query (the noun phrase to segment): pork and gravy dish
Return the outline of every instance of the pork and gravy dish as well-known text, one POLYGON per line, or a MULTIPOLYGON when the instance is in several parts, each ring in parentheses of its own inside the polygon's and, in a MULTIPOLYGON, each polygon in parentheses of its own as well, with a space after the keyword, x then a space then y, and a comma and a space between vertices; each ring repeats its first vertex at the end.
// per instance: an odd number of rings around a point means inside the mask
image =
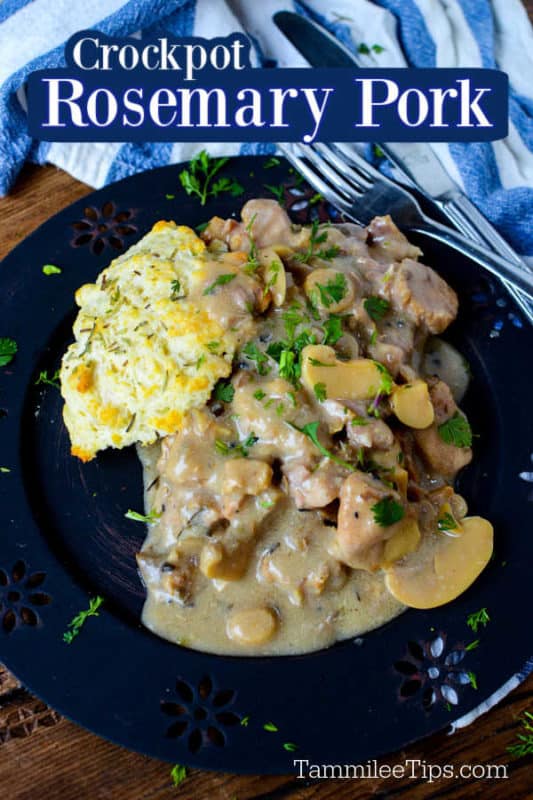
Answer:
POLYGON ((456 293, 434 270, 419 261, 420 253, 387 217, 376 218, 365 228, 353 224, 294 226, 277 202, 262 199, 246 202, 240 220, 213 218, 199 237, 190 229, 162 222, 100 275, 95 284, 79 289, 80 314, 74 328, 76 340, 64 357, 61 374, 65 416, 75 455, 88 461, 99 449, 137 443, 145 475, 145 510, 149 531, 137 561, 147 592, 142 621, 168 640, 208 652, 252 655, 305 653, 376 628, 408 607, 427 609, 452 601, 473 582, 491 558, 493 529, 486 519, 468 515, 466 500, 454 491, 455 476, 472 458, 470 425, 459 405, 468 385, 468 370, 461 355, 440 337, 459 312, 456 293))

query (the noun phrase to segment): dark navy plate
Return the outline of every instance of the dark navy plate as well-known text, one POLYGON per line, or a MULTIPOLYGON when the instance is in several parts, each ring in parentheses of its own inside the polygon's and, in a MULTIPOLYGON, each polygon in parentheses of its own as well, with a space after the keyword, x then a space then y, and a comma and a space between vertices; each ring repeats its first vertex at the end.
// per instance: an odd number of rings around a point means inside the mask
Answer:
POLYGON ((0 658, 30 689, 67 716, 95 732, 125 746, 159 758, 210 769, 256 773, 292 771, 294 757, 318 763, 354 763, 379 756, 436 731, 480 704, 522 667, 533 649, 520 609, 530 585, 533 550, 532 486, 518 477, 531 471, 532 423, 530 368, 533 336, 502 289, 489 281, 471 261, 424 241, 425 257, 457 289, 462 303, 459 318, 447 335, 470 361, 473 378, 465 404, 476 434, 474 463, 460 476, 460 488, 473 512, 492 519, 496 533, 495 557, 478 581, 454 603, 429 612, 410 611, 368 635, 307 656, 256 659, 212 656, 172 645, 148 632, 139 622, 144 593, 133 558, 143 539, 144 527, 123 517, 128 508, 142 509, 141 468, 133 449, 103 453, 87 466, 70 456, 68 437, 61 418, 62 402, 57 388, 35 383, 41 371, 53 374, 72 335, 75 288, 94 279, 116 254, 136 242, 160 218, 195 226, 213 215, 230 216, 250 196, 272 196, 264 184, 283 185, 284 200, 295 220, 326 219, 330 209, 292 174, 285 163, 265 170, 265 158, 235 158, 225 169, 245 186, 243 198, 222 197, 203 208, 179 188, 179 166, 166 167, 129 178, 79 200, 40 227, 7 257, 0 268, 0 289, 3 300, 0 335, 16 338, 20 349, 12 363, 0 369, 0 466, 11 469, 0 474, 0 658), (71 645, 62 641, 67 624, 96 594, 106 597, 98 618, 90 618, 71 645), (467 627, 467 615, 487 607, 491 622, 475 634, 467 627), (42 266, 48 262, 62 267, 62 275, 43 276, 42 266), (471 685, 468 673, 476 675, 478 690, 471 685), (476 649, 464 647, 479 638, 476 649))

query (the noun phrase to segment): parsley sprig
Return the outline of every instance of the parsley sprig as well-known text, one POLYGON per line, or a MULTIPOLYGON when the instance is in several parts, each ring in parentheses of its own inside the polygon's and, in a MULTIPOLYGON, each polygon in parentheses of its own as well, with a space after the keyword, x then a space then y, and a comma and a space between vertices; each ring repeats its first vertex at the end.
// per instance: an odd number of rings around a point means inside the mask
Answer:
POLYGON ((293 428, 307 436, 317 448, 323 456, 351 471, 355 471, 355 467, 347 462, 339 458, 332 453, 319 441, 318 434, 319 421, 314 421, 300 427, 292 423, 287 423, 293 428))
POLYGON ((533 713, 526 711, 524 713, 524 717, 520 720, 522 725, 522 732, 517 734, 515 743, 506 748, 507 750, 513 757, 518 758, 533 754, 533 713))
POLYGON ((311 294, 311 300, 314 306, 318 305, 318 300, 324 307, 328 308, 334 303, 338 303, 345 297, 347 290, 347 285, 346 276, 342 273, 338 273, 324 285, 317 282, 311 294))
POLYGON ((317 257, 326 260, 332 260, 339 252, 339 247, 335 245, 328 248, 316 249, 320 245, 326 243, 328 236, 328 230, 322 230, 319 234, 319 220, 315 219, 312 224, 311 228, 309 241, 306 250, 302 253, 296 254, 295 258, 302 263, 308 263, 312 257, 317 257))
POLYGON ((234 387, 230 381, 219 380, 216 385, 214 391, 213 395, 216 400, 226 403, 229 403, 233 401, 235 391, 234 387))
POLYGON ((72 642, 75 637, 79 635, 81 629, 89 617, 94 616, 99 616, 98 610, 104 601, 104 598, 100 596, 90 599, 89 608, 78 613, 68 624, 68 628, 70 629, 63 634, 63 641, 69 644, 72 642))
POLYGON ((381 321, 390 308, 390 303, 385 299, 375 296, 371 296, 364 300, 363 305, 367 313, 373 321, 377 322, 381 321))
POLYGON ((255 342, 249 342, 243 347, 242 351, 243 355, 248 359, 255 362, 257 371, 261 376, 267 375, 270 371, 270 367, 268 364, 268 358, 263 351, 261 351, 255 342))
POLYGON ((403 506, 392 497, 386 496, 371 507, 375 522, 382 527, 388 527, 400 521, 404 516, 405 512, 403 506))
POLYGON ((17 352, 18 348, 16 341, 14 339, 7 337, 0 337, 0 366, 5 366, 11 362, 17 352))
POLYGON ((451 514, 446 512, 438 519, 437 524, 438 530, 444 532, 454 530, 458 528, 457 522, 451 514))
POLYGON ((170 776, 174 787, 178 787, 187 777, 187 771, 185 766, 179 764, 175 764, 170 772, 170 776))
POLYGON ((203 292, 203 296, 212 295, 217 287, 226 285, 236 278, 236 273, 226 273, 218 276, 203 292))
POLYGON ((156 524, 162 515, 162 512, 157 512, 152 509, 149 513, 145 515, 130 509, 123 515, 129 520, 141 522, 145 524, 152 525, 156 524))
POLYGON ((170 298, 172 301, 176 301, 185 295, 182 290, 181 284, 179 279, 171 280, 171 293, 170 298))
POLYGON ((343 335, 343 329, 342 325, 343 317, 334 314, 330 314, 329 318, 323 323, 322 327, 324 334, 323 344, 332 346, 336 344, 343 335))
POLYGON ((480 625, 486 626, 490 620, 490 617, 486 607, 485 607, 467 616, 467 624, 471 629, 476 634, 480 625))
POLYGON ((448 444, 463 448, 472 446, 472 431, 468 421, 458 410, 449 420, 438 426, 438 432, 441 439, 448 444))
POLYGON ((60 371, 56 370, 50 377, 47 370, 39 372, 39 376, 35 382, 35 385, 48 385, 59 389, 60 385, 59 381, 60 371))
POLYGON ((247 457, 249 454, 249 449, 258 442, 258 438, 252 431, 245 440, 238 444, 225 442, 219 439, 215 439, 215 449, 220 455, 227 456, 238 456, 247 457))
POLYGON ((180 172, 179 177, 181 184, 188 195, 196 195, 199 199, 202 206, 206 204, 208 197, 215 197, 223 193, 229 193, 234 197, 242 195, 244 191, 243 186, 235 179, 228 177, 220 177, 213 182, 215 177, 230 159, 226 157, 220 158, 211 158, 205 149, 197 154, 190 162, 189 169, 185 169, 180 172))

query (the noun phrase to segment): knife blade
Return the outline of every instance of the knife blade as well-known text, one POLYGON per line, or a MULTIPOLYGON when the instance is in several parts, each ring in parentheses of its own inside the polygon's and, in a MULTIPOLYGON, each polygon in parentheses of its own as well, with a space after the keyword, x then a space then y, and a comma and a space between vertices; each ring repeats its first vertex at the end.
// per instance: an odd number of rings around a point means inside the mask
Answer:
MULTIPOLYGON (((487 246, 526 269, 531 269, 501 236, 451 178, 432 148, 426 143, 379 143, 379 147, 395 169, 395 178, 421 193, 428 204, 438 211, 462 233, 487 246)), ((273 16, 275 24, 312 67, 361 67, 362 63, 353 53, 324 28, 308 18, 292 12, 280 11, 273 16)), ((507 288, 533 326, 533 304, 518 290, 505 284, 507 288)))
MULTIPOLYGON (((276 25, 312 67, 342 67, 346 68, 361 67, 362 63, 355 55, 324 28, 313 21, 292 12, 281 11, 276 13, 273 18, 276 25)), ((414 183, 421 189, 436 199, 458 189, 457 185, 453 182, 430 146, 424 143, 380 143, 379 146, 388 158, 414 183)))

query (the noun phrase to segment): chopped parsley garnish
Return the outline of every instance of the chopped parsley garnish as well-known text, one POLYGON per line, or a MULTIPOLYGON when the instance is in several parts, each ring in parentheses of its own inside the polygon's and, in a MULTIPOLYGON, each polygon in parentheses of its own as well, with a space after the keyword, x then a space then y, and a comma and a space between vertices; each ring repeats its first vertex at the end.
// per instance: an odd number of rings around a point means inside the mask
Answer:
POLYGON ((374 155, 378 158, 384 158, 385 154, 382 148, 377 144, 373 144, 372 148, 374 155))
POLYGON ((267 274, 268 280, 264 288, 264 295, 276 284, 278 276, 282 267, 280 260, 272 260, 267 270, 267 274))
POLYGON ((249 454, 249 448, 253 446, 258 441, 258 437, 252 432, 243 442, 238 444, 225 442, 219 439, 215 439, 215 448, 218 453, 223 456, 238 456, 247 457, 249 454))
POLYGON ((206 229, 209 224, 209 221, 205 221, 205 222, 199 224, 195 226, 195 230, 201 233, 206 229))
POLYGON ((458 525, 454 518, 450 513, 446 512, 439 518, 437 522, 437 526, 439 531, 448 531, 452 530, 457 529, 458 525))
POLYGON ((339 246, 334 246, 323 249, 315 249, 320 245, 326 243, 328 236, 328 231, 324 230, 319 233, 318 231, 320 223, 316 218, 312 224, 308 246, 305 252, 296 254, 295 258, 302 263, 308 263, 312 257, 317 257, 326 260, 332 260, 339 252, 339 246))
POLYGON ((278 728, 275 724, 271 722, 268 722, 263 725, 264 730, 270 732, 278 732, 278 728))
POLYGON ((248 224, 246 225, 245 230, 248 234, 250 242, 250 248, 245 266, 244 267, 247 272, 255 272, 259 265, 257 257, 257 247, 252 232, 253 225, 257 216, 257 212, 251 218, 248 224))
POLYGON ((254 342, 248 342, 242 350, 243 355, 250 360, 255 362, 257 371, 262 376, 266 375, 270 372, 270 368, 268 365, 268 357, 258 347, 254 342))
POLYGON ((347 282, 344 273, 337 273, 334 278, 330 279, 325 285, 316 283, 311 295, 311 299, 316 307, 317 303, 318 299, 324 307, 328 308, 334 303, 339 303, 347 293, 347 282))
POLYGON ((272 156, 263 164, 263 168, 265 169, 269 169, 280 165, 281 163, 280 159, 274 156, 272 156))
POLYGON ((486 626, 490 620, 490 617, 486 607, 483 607, 480 611, 470 614, 467 618, 467 624, 471 629, 476 634, 480 625, 486 626))
POLYGON ((229 283, 237 277, 235 273, 226 273, 218 276, 213 283, 208 286, 203 292, 204 296, 213 294, 215 290, 218 286, 223 286, 229 283))
POLYGON ((478 688, 477 679, 476 674, 471 671, 469 671, 466 673, 469 679, 471 685, 476 691, 478 688))
POLYGON ((285 198, 284 200, 285 192, 285 187, 281 184, 277 186, 269 184, 263 184, 263 186, 275 196, 279 204, 283 207, 285 204, 285 198))
POLYGON ((327 398, 326 384, 320 382, 315 384, 313 388, 314 393, 316 398, 319 402, 324 402, 327 398))
POLYGON ((319 424, 318 420, 313 422, 309 423, 300 428, 292 423, 289 423, 292 427, 310 438, 322 455, 343 467, 351 471, 356 470, 352 465, 344 461, 328 451, 321 443, 318 438, 318 430, 319 424))
POLYGON ((300 371, 296 362, 296 354, 291 349, 284 349, 280 351, 279 362, 279 376, 289 381, 294 382, 298 380, 300 371))
POLYGON ((363 304, 366 311, 370 318, 376 322, 381 321, 390 308, 390 303, 385 299, 375 296, 371 296, 365 299, 363 304))
POLYGON ((335 345, 343 335, 342 317, 331 314, 327 320, 323 324, 324 338, 322 343, 325 345, 335 345))
POLYGON ((240 725, 244 727, 247 727, 249 723, 250 718, 249 715, 245 715, 240 721, 240 725))
POLYGON ((220 158, 211 158, 205 149, 190 160, 189 169, 181 170, 179 177, 182 186, 188 195, 195 195, 199 198, 201 205, 204 205, 209 197, 216 197, 222 193, 229 193, 234 197, 242 195, 244 191, 243 187, 237 180, 227 177, 220 177, 213 182, 214 178, 230 159, 226 157, 220 158))
POLYGON ((361 43, 358 45, 357 52, 360 54, 369 55, 372 51, 376 54, 381 54, 385 49, 384 47, 378 44, 374 44, 370 46, 365 43, 361 43))
POLYGON ((46 370, 40 372, 37 380, 35 381, 35 385, 48 385, 60 389, 59 378, 59 370, 56 370, 50 378, 46 370))
POLYGON ((48 276, 56 274, 61 274, 62 270, 58 267, 54 265, 50 264, 47 264, 42 267, 42 271, 44 275, 48 276))
POLYGON ((480 641, 481 640, 477 639, 471 642, 467 645, 465 647, 465 651, 470 651, 476 649, 479 645, 480 641))
POLYGON ((516 735, 516 742, 508 747, 507 750, 510 754, 516 758, 520 758, 529 755, 533 754, 533 715, 531 712, 525 711, 524 716, 521 720, 522 728, 523 732, 516 735))
POLYGON ((18 345, 14 339, 7 337, 0 337, 0 366, 5 366, 11 362, 18 349, 18 345))
POLYGON ((182 292, 181 285, 179 279, 174 279, 176 280, 171 281, 171 293, 170 298, 173 302, 184 296, 182 292))
POLYGON ((313 357, 309 357, 309 362, 312 366, 325 367, 332 367, 336 365, 334 364, 330 364, 320 361, 320 360, 313 357))
POLYGON ((165 199, 170 200, 176 199, 174 194, 167 193, 166 195, 165 193, 165 199))
POLYGON ((213 340, 214 341, 207 342, 206 345, 207 348, 210 352, 215 353, 217 352, 219 348, 221 343, 219 341, 213 340))
POLYGON ((150 525, 156 524, 162 515, 162 512, 156 512, 154 509, 145 515, 135 511, 128 509, 124 516, 128 519, 150 525))
POLYGON ((0 473, 7 474, 11 472, 11 469, 3 466, 1 467, 0 468, 0 473))
POLYGON ((104 601, 104 598, 100 596, 96 596, 95 598, 90 599, 89 608, 78 613, 68 624, 68 628, 70 629, 63 634, 63 641, 70 644, 79 633, 88 618, 92 616, 99 616, 98 610, 104 601))
POLYGON ((458 410, 449 420, 438 426, 438 432, 441 438, 445 443, 459 447, 471 447, 472 443, 472 431, 468 420, 458 410))
POLYGON ((233 400, 235 391, 234 387, 230 381, 219 380, 216 385, 214 391, 214 395, 213 395, 215 399, 225 403, 229 403, 233 400))
POLYGON ((374 361, 375 364, 379 371, 381 375, 381 381, 379 389, 380 394, 388 395, 392 392, 393 386, 393 379, 387 368, 378 361, 374 361))
POLYGON ((394 383, 392 377, 386 367, 377 361, 373 361, 380 374, 380 385, 374 399, 367 409, 367 413, 376 417, 379 417, 379 404, 383 396, 389 395, 392 391, 394 383))
POLYGON ((351 425, 354 426, 366 426, 371 422, 367 419, 363 417, 354 417, 351 421, 351 425))
POLYGON ((291 381, 297 388, 301 374, 301 352, 306 345, 316 343, 316 338, 309 329, 305 329, 296 336, 296 329, 304 320, 304 316, 299 312, 299 307, 296 303, 281 315, 285 325, 286 339, 271 343, 266 350, 267 354, 278 363, 280 376, 291 381))
POLYGON ((255 391, 253 397, 259 401, 261 401, 266 395, 267 394, 263 391, 259 389, 260 390, 255 391))
POLYGON ((391 497, 389 495, 378 502, 371 507, 375 522, 382 527, 388 527, 400 521, 404 516, 405 512, 403 506, 391 497))
POLYGON ((178 787, 187 777, 187 771, 185 767, 177 763, 171 770, 170 775, 174 787, 178 787))
POLYGON ((283 742, 283 747, 286 751, 291 752, 293 752, 297 750, 297 746, 295 743, 291 742, 285 742, 284 744, 283 742))

